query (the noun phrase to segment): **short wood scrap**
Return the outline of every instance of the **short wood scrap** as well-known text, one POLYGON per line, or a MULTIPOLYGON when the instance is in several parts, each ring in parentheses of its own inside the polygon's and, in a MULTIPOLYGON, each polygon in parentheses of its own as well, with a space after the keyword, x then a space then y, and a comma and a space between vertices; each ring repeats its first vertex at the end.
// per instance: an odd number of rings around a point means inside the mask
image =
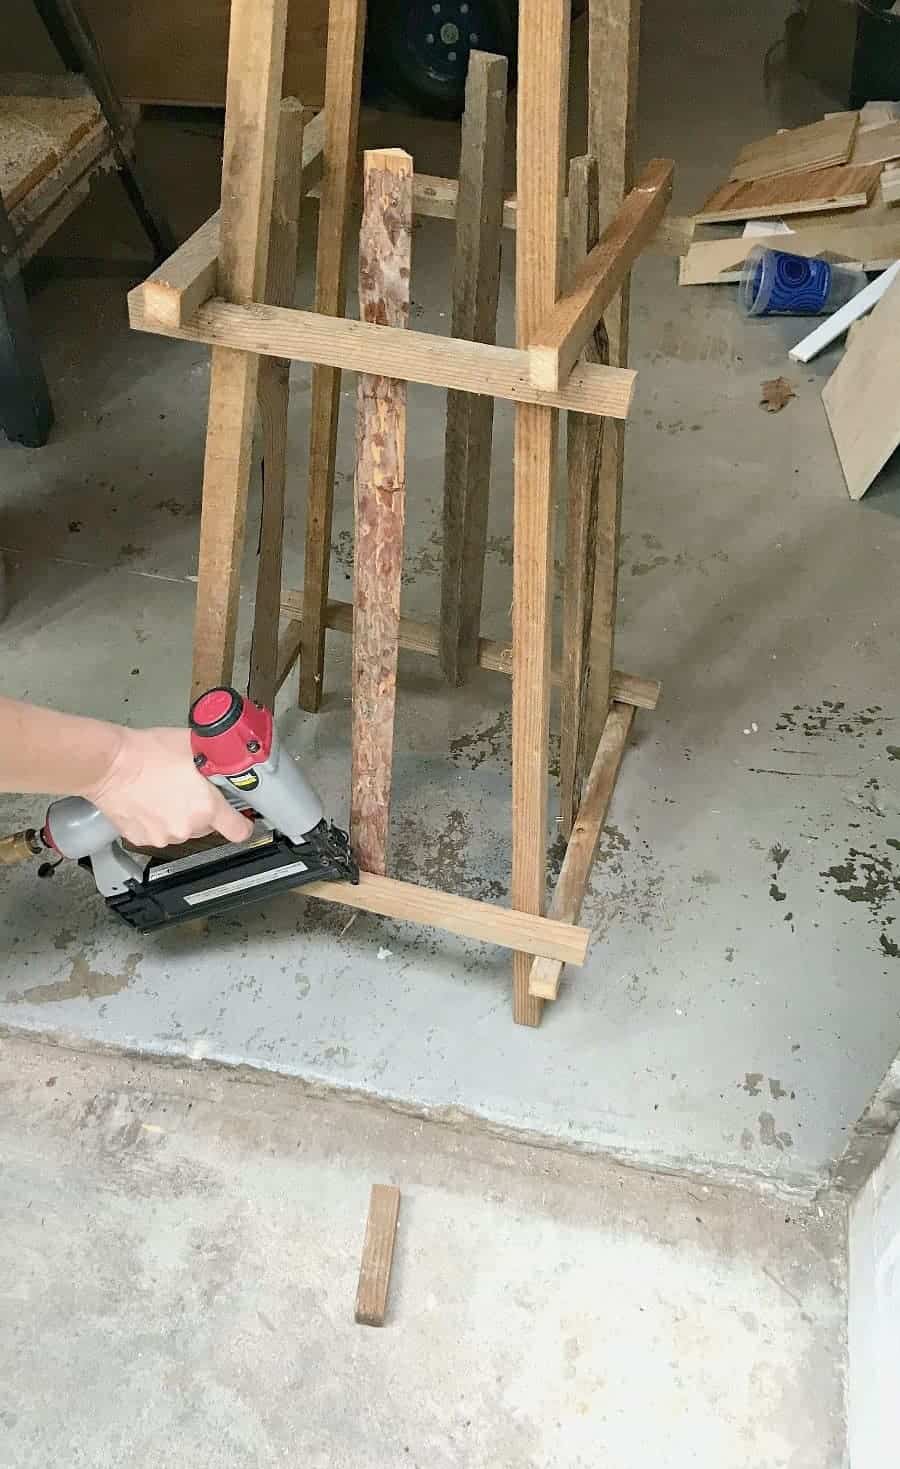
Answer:
POLYGON ((384 1325, 399 1213, 401 1194, 397 1187, 377 1184, 372 1186, 356 1299, 355 1319, 358 1324, 380 1327, 384 1325))
POLYGON ((822 399, 850 497, 855 500, 861 499, 881 469, 900 444, 900 399, 897 392, 897 345, 900 340, 900 279, 896 279, 868 317, 864 331, 849 344, 841 361, 824 388, 822 399))
MULTIPOLYGON (((470 55, 461 139, 452 294, 451 334, 454 338, 495 343, 502 227, 507 81, 507 58, 474 51, 470 55)), ((480 628, 488 517, 494 399, 489 396, 447 392, 444 487, 441 601, 441 666, 445 677, 453 684, 462 683, 475 663, 480 628)))
POLYGON ((806 126, 780 132, 744 146, 730 172, 730 178, 736 181, 761 180, 801 171, 815 171, 845 163, 851 158, 859 120, 856 112, 844 112, 806 126))
POLYGON ((761 218, 778 218, 805 213, 862 207, 867 204, 877 186, 880 170, 878 164, 857 168, 849 165, 809 172, 799 172, 768 180, 724 183, 710 196, 695 216, 696 223, 714 223, 761 218))
MULTIPOLYGON (((363 372, 358 379, 355 497, 354 594, 351 755, 351 839, 359 864, 368 872, 385 873, 391 790, 406 486, 406 382, 363 372)), ((412 213, 412 158, 400 149, 387 149, 365 153, 363 213, 359 258, 359 301, 363 319, 377 326, 405 327, 409 315, 412 213)))

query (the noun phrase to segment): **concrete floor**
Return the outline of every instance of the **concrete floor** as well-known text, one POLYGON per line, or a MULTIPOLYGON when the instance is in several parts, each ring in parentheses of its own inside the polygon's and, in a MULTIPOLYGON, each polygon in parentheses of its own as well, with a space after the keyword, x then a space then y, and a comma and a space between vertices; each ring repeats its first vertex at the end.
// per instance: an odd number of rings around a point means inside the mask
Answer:
POLYGON ((19 1038, 0 1042, 0 1297, 0 1416, 3 1464, 29 1469, 55 1462, 99 1469, 151 1469, 172 1461, 219 1469, 301 1464, 312 1469, 481 1469, 488 1465, 560 1469, 652 1463, 662 1469, 841 1469, 844 1327, 843 1218, 817 1206, 792 1207, 724 1188, 683 1182, 427 1123, 366 1104, 311 1098, 297 1083, 106 1056, 92 1057, 19 1038), (381 1331, 354 1325, 353 1304, 370 1185, 396 1181, 403 1197, 387 1324, 381 1331))
MULTIPOLYGON (((31 1031, 263 1067, 443 1114, 471 1113, 500 1126, 629 1158, 815 1189, 899 1046, 896 838, 900 811, 896 671, 900 491, 890 471, 858 506, 848 501, 819 400, 836 352, 800 371, 785 356, 797 324, 743 321, 730 288, 677 289, 672 261, 647 256, 635 274, 633 339, 640 388, 628 439, 618 663, 664 680, 659 712, 639 714, 584 914, 595 935, 587 967, 571 974, 538 1032, 511 1025, 509 959, 496 950, 361 916, 288 896, 244 915, 146 940, 114 926, 77 869, 40 884, 30 870, 4 875, 0 896, 9 960, 0 979, 0 1021, 31 1031), (758 408, 759 382, 783 372, 798 394, 778 416, 758 408)), ((59 419, 52 442, 40 452, 0 445, 2 545, 9 550, 11 610, 0 631, 6 692, 134 722, 182 721, 187 693, 207 379, 205 351, 127 332, 124 300, 141 242, 111 180, 53 247, 70 262, 33 299, 59 419)), ((508 893, 509 685, 488 673, 449 697, 429 660, 403 656, 391 862, 396 875, 502 901, 508 893)), ((818 116, 831 100, 798 83, 766 101, 761 60, 781 21, 703 0, 673 10, 654 0, 645 7, 639 154, 676 157, 676 210, 697 205, 744 140, 779 124, 818 116)), ((406 613, 434 617, 439 589, 443 403, 435 390, 411 389, 406 613)), ((180 230, 191 228, 214 207, 219 139, 207 118, 149 121, 143 138, 180 230)), ((281 727, 340 821, 347 811, 348 643, 330 638, 327 704, 319 720, 301 717, 284 691, 281 727)), ((497 407, 485 633, 507 636, 510 593, 511 413, 497 407)), ((449 224, 423 220, 414 237, 414 324, 446 331, 449 224)), ((287 550, 287 584, 300 584, 309 372, 295 369, 291 429, 294 475, 287 550)), ((411 145, 423 170, 453 171, 453 130, 413 118, 371 117, 368 137, 411 145)), ((333 592, 350 592, 352 395, 348 386, 338 466, 333 592)), ((251 522, 241 612, 241 659, 246 659, 255 539, 251 522)), ((40 801, 0 801, 3 828, 37 819, 40 801)), ((576 58, 571 148, 582 148, 581 57, 576 58)), ((511 250, 506 250, 503 332, 509 339, 511 250)), ((310 299, 310 268, 304 270, 297 301, 310 299)))

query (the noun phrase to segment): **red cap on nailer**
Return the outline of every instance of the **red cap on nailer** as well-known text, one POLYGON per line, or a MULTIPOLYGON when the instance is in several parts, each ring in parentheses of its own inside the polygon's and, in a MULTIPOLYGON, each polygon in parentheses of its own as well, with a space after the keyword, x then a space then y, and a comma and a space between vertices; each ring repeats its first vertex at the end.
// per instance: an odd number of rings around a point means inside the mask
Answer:
POLYGON ((221 775, 231 778, 268 759, 272 745, 273 721, 271 712, 241 695, 231 687, 221 686, 207 691, 195 700, 190 709, 191 746, 195 762, 205 776, 221 775))

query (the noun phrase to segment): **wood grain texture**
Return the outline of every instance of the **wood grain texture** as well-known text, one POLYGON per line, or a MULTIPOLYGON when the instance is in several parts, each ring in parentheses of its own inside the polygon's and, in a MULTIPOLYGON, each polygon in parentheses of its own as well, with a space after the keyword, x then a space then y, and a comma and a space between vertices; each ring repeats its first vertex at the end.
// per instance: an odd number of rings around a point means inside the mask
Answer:
MULTIPOLYGON (((559 831, 567 839, 570 834, 580 796, 585 735, 585 718, 589 698, 591 629, 593 605, 599 482, 604 426, 603 419, 579 414, 567 415, 567 489, 562 628, 562 681, 560 711, 559 831)), ((599 232, 599 180, 596 160, 589 156, 571 160, 569 172, 569 226, 568 245, 569 279, 573 279, 597 240, 599 232)), ((609 347, 605 329, 601 320, 584 352, 588 361, 608 362, 609 347)))
MULTIPOLYGON (((507 58, 471 51, 461 138, 452 293, 451 334, 454 338, 495 343, 500 266, 507 95, 507 58)), ((463 683, 475 662, 481 615, 490 488, 493 398, 449 391, 447 397, 444 474, 441 603, 441 667, 451 684, 463 683)))
MULTIPOLYGON (((614 698, 650 710, 656 708, 661 690, 659 682, 615 670, 613 676, 614 698)), ((439 653, 439 629, 434 625, 401 616, 399 626, 399 641, 402 649, 437 657, 439 653)), ((480 637, 478 645, 477 662, 479 667, 511 676, 513 667, 512 643, 480 637)), ((326 620, 328 628, 348 635, 352 633, 352 603, 331 599, 327 605, 326 620)), ((282 595, 281 610, 297 622, 302 618, 303 591, 287 590, 282 595)), ((551 685, 559 688, 562 676, 559 666, 551 665, 551 685)), ((289 639, 284 645, 286 655, 292 644, 289 639)))
POLYGON ((897 362, 900 337, 900 280, 895 280, 867 319, 864 331, 854 338, 823 390, 822 399, 851 500, 859 500, 863 496, 883 466, 900 445, 900 404, 897 393, 897 362))
MULTIPOLYGON (((262 452, 262 492, 256 588, 248 690, 251 698, 271 709, 276 694, 286 481, 290 362, 284 359, 265 358, 260 361, 257 393, 262 452)), ((270 303, 289 307, 294 301, 298 264, 302 170, 302 147, 306 113, 297 99, 285 98, 281 103, 265 296, 270 303)))
POLYGON ((725 183, 710 195, 695 217, 696 223, 714 223, 755 218, 789 217, 798 214, 862 207, 869 201, 877 184, 880 170, 877 165, 859 168, 845 165, 840 167, 792 174, 769 180, 725 183))
MULTIPOLYGON (((586 784, 577 819, 571 833, 560 873, 547 916, 566 922, 577 922, 591 872, 598 842, 601 834, 635 713, 633 706, 613 703, 586 784)), ((554 960, 537 959, 531 967, 530 986, 534 995, 542 999, 556 999, 563 965, 554 960)))
MULTIPOLYGON (((351 193, 356 172, 359 108, 366 11, 366 0, 330 0, 324 111, 325 123, 325 166, 318 223, 315 312, 341 318, 345 304, 345 261, 351 193)), ((304 585, 308 601, 303 621, 303 643, 298 694, 300 706, 314 713, 320 707, 324 666, 324 609, 328 596, 330 566, 334 478, 341 375, 334 365, 317 363, 312 376, 304 585)))
MULTIPOLYGON (((358 378, 356 449, 351 744, 351 842, 358 861, 367 871, 383 874, 386 868, 391 793, 406 489, 406 382, 389 377, 363 373, 358 378)), ((403 328, 409 317, 412 215, 412 158, 400 149, 387 149, 365 152, 358 290, 361 316, 375 327, 403 328)))
POLYGON ((503 947, 576 965, 584 964, 591 932, 582 927, 420 886, 381 875, 361 872, 359 884, 325 881, 308 884, 293 891, 296 897, 312 898, 397 920, 403 920, 503 947))
POLYGON ((619 419, 627 418, 633 397, 636 374, 630 370, 588 365, 578 366, 557 394, 538 389, 530 382, 528 356, 525 350, 462 341, 420 332, 374 327, 367 323, 265 305, 242 307, 215 299, 204 304, 184 328, 164 328, 145 317, 140 286, 127 296, 131 327, 216 346, 231 346, 250 353, 323 363, 352 371, 382 372, 410 381, 560 409, 567 409, 619 419))
POLYGON ((900 158, 900 121, 894 120, 886 125, 862 128, 857 133, 850 161, 854 166, 864 166, 876 163, 883 163, 900 158))
POLYGON ((377 1184, 372 1187, 360 1268, 355 1311, 356 1323, 379 1327, 384 1325, 401 1196, 398 1187, 377 1184))
MULTIPOLYGON (((222 184, 219 288, 229 301, 240 303, 261 299, 265 286, 281 91, 287 0, 232 0, 222 184)), ((232 671, 259 360, 225 347, 212 353, 209 414, 204 469, 192 685, 194 694, 230 680, 232 671)))
POLYGON ((833 223, 796 232, 792 235, 755 236, 721 240, 706 240, 692 243, 680 264, 679 284, 684 286, 719 283, 732 283, 740 279, 742 265, 755 245, 784 250, 811 258, 826 253, 834 259, 858 263, 868 271, 883 270, 900 255, 900 223, 853 227, 854 215, 847 215, 847 228, 833 223))
POLYGON ((565 381, 590 337, 598 320, 617 294, 639 254, 655 233, 671 198, 674 168, 672 161, 657 159, 650 162, 597 243, 575 272, 567 290, 539 325, 530 342, 529 354, 532 382, 541 387, 555 391, 565 381))
MULTIPOLYGON (((635 153, 641 0, 589 0, 588 9, 588 153, 598 159, 601 227, 610 221, 633 182, 635 153)), ((591 686, 586 728, 587 747, 596 747, 605 725, 610 699, 609 676, 612 664, 612 647, 606 618, 599 611, 608 605, 610 566, 598 562, 595 575, 594 616, 591 639, 591 686)), ((617 524, 623 488, 625 440, 624 423, 607 424, 602 449, 600 488, 601 503, 613 511, 604 532, 608 536, 617 524)), ((623 369, 628 363, 630 295, 630 277, 604 316, 609 345, 609 363, 623 369)))
MULTIPOLYGON (((218 261, 222 211, 216 211, 164 262, 145 281, 142 287, 145 316, 165 327, 178 328, 187 323, 201 304, 218 292, 218 261)), ((321 176, 324 135, 324 115, 319 113, 305 125, 302 153, 301 194, 308 193, 321 176)))
MULTIPOLYGON (((514 449, 513 671, 512 680, 512 900, 515 906, 538 914, 544 910, 546 867, 553 543, 553 510, 558 414, 548 407, 521 404, 516 409, 514 449)), ((520 0, 519 13, 517 136, 516 329, 519 348, 526 348, 555 301, 559 289, 567 111, 570 9, 565 0, 520 0)), ((528 994, 530 962, 521 952, 514 957, 513 1017, 519 1024, 539 1025, 543 1003, 528 994)))
POLYGON ((743 146, 730 173, 730 179, 737 181, 760 180, 801 171, 813 171, 846 163, 851 158, 859 120, 858 113, 844 112, 808 125, 774 134, 743 146))

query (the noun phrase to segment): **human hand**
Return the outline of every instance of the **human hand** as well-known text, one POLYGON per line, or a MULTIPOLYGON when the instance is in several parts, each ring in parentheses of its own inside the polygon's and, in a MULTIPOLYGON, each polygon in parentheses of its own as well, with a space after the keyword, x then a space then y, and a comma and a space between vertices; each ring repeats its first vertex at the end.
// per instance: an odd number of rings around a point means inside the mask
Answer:
POLYGON ((189 730, 174 728, 128 729, 123 727, 118 730, 118 748, 103 777, 92 787, 79 792, 95 804, 128 842, 136 846, 162 847, 180 844, 216 830, 229 841, 239 842, 251 836, 253 824, 227 803, 218 788, 198 773, 193 762, 189 730))

